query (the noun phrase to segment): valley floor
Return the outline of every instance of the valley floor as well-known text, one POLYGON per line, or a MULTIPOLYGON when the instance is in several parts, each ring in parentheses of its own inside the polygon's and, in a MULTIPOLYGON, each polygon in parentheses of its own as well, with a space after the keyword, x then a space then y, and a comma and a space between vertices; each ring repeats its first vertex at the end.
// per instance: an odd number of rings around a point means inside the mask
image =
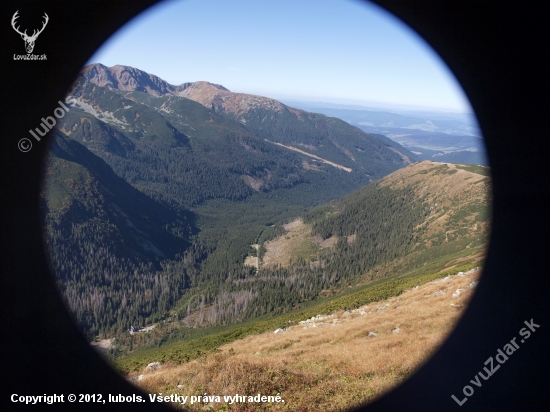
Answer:
POLYGON ((141 388, 152 393, 175 394, 187 396, 219 395, 222 402, 200 403, 173 406, 186 410, 241 411, 266 410, 320 411, 340 411, 372 401, 400 383, 423 364, 446 338, 456 324, 472 296, 481 272, 479 268, 467 272, 445 277, 416 287, 389 299, 372 303, 351 311, 342 311, 328 315, 320 315, 284 329, 247 337, 220 347, 218 352, 180 365, 166 364, 157 369, 132 373, 128 377, 141 388), (285 403, 223 403, 223 396, 247 395, 254 396, 258 394, 280 396, 285 403))

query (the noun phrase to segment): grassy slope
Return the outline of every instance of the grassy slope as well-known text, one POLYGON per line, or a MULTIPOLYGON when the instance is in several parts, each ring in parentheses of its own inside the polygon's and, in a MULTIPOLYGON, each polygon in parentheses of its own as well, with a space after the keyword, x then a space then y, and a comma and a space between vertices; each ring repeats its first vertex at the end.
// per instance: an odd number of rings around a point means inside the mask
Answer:
MULTIPOLYGON (((407 270, 423 264, 428 260, 453 253, 464 248, 477 246, 485 242, 489 226, 488 213, 489 185, 488 168, 475 165, 451 165, 426 161, 409 166, 393 173, 373 184, 395 190, 413 187, 415 202, 422 203, 428 212, 421 223, 414 229, 415 245, 411 253, 404 259, 397 259, 387 267, 377 266, 368 273, 374 277, 381 277, 396 270, 407 270)), ((339 236, 334 236, 324 241, 312 234, 311 224, 302 224, 297 221, 287 227, 287 233, 265 243, 265 252, 262 256, 262 267, 269 267, 279 265, 286 267, 290 266, 290 261, 300 259, 313 260, 317 252, 336 243, 339 236)), ((367 186, 328 206, 319 207, 306 215, 307 220, 313 224, 333 220, 338 227, 342 224, 338 219, 339 214, 345 214, 347 209, 359 209, 357 205, 365 205, 375 186, 367 186)), ((360 210, 347 219, 353 222, 368 221, 371 214, 369 210, 360 210)), ((347 241, 352 242, 356 239, 352 234, 347 241)))
MULTIPOLYGON (((147 364, 156 361, 163 363, 183 363, 215 351, 220 346, 251 335, 286 327, 321 313, 328 314, 343 310, 354 309, 366 304, 398 295, 415 286, 462 271, 466 271, 473 267, 480 266, 480 256, 475 256, 481 252, 482 248, 474 248, 443 259, 439 259, 430 264, 408 272, 400 273, 388 278, 373 282, 364 286, 343 292, 330 298, 314 301, 308 306, 302 309, 276 317, 265 317, 224 328, 209 328, 211 334, 182 342, 169 345, 156 349, 143 350, 113 362, 116 368, 125 374, 143 369, 147 364), (461 264, 451 269, 453 262, 461 264)), ((204 328, 200 333, 209 333, 204 328)))
POLYGON ((310 319, 276 334, 271 331, 223 345, 218 352, 180 365, 164 364, 158 370, 136 372, 135 376, 142 374, 136 384, 150 393, 189 395, 206 393, 224 395, 245 394, 280 395, 285 403, 245 403, 229 404, 222 402, 209 405, 199 402, 185 409, 196 411, 209 406, 218 411, 244 411, 269 410, 316 411, 321 410, 340 411, 372 401, 408 377, 432 355, 457 322, 473 293, 480 271, 471 271, 458 276, 450 276, 429 282, 382 301, 377 301, 348 312, 340 311, 332 315, 310 319))
MULTIPOLYGON (((419 277, 420 281, 450 267, 450 262, 457 264, 467 264, 485 245, 489 222, 486 208, 488 185, 487 169, 476 166, 460 166, 423 162, 398 171, 377 183, 392 188, 411 186, 415 188, 415 196, 430 209, 419 229, 415 248, 409 254, 375 266, 352 284, 364 288, 365 292, 356 288, 343 292, 336 289, 321 293, 319 297, 333 295, 329 298, 302 302, 299 309, 280 317, 266 316, 228 327, 190 329, 185 332, 186 343, 163 347, 160 352, 144 350, 118 362, 122 369, 127 372, 142 366, 158 355, 163 359, 177 362, 192 359, 214 349, 221 344, 251 333, 258 333, 323 312, 337 310, 347 307, 355 307, 369 300, 383 298, 388 294, 401 294, 403 281, 408 285, 409 280, 396 279, 405 276, 419 277)), ((302 224, 277 239, 288 250, 269 264, 290 265, 290 259, 313 258, 318 245, 308 231, 309 225, 302 224)), ((334 217, 350 203, 363 201, 361 190, 344 199, 340 205, 329 206, 328 218, 334 217)), ((266 243, 267 252, 264 261, 269 257, 270 244, 266 243)))

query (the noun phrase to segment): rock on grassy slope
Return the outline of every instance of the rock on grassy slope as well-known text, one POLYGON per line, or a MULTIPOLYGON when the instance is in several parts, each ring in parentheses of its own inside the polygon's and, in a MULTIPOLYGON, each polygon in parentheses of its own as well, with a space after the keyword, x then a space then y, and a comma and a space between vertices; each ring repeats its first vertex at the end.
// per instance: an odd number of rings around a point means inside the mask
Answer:
POLYGON ((481 271, 474 269, 467 272, 432 281, 415 287, 398 296, 368 304, 354 310, 319 316, 285 329, 248 337, 220 347, 218 352, 181 365, 166 364, 154 371, 145 370, 133 373, 130 377, 142 376, 134 382, 141 388, 152 393, 174 394, 194 396, 205 394, 221 396, 222 403, 196 403, 188 409, 193 411, 211 407, 215 410, 248 411, 267 409, 266 403, 235 403, 231 405, 223 402, 223 395, 280 395, 285 402, 270 404, 271 410, 299 411, 320 410, 340 411, 372 401, 403 381, 425 362, 450 333, 474 293, 481 271))

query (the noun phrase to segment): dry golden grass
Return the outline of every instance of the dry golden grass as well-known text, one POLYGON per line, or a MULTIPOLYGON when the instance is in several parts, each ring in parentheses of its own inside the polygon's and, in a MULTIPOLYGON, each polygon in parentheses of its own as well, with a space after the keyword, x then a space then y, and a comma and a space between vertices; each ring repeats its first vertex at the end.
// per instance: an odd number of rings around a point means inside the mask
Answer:
MULTIPOLYGON (((415 197, 423 202, 430 209, 430 213, 414 231, 418 231, 422 226, 426 229, 417 240, 416 250, 432 247, 434 239, 439 235, 445 235, 445 242, 471 237, 473 238, 489 231, 490 220, 475 221, 480 211, 475 206, 481 204, 485 205, 489 203, 490 178, 465 170, 456 164, 423 161, 398 170, 379 180, 378 185, 396 190, 407 188, 414 188, 415 197)), ((291 260, 295 260, 299 257, 312 261, 320 249, 332 248, 339 239, 336 235, 324 240, 311 234, 311 224, 305 224, 301 218, 285 225, 286 234, 264 243, 265 251, 259 266, 266 268, 276 266, 289 267, 291 260)), ((356 239, 357 234, 346 237, 351 245, 356 239)), ((252 260, 247 260, 246 264, 252 265, 252 260)))
POLYGON ((248 256, 245 258, 244 265, 245 266, 256 267, 257 259, 257 257, 253 256, 248 256))
MULTIPOLYGON (((379 180, 380 186, 398 190, 408 187, 415 187, 416 198, 424 198, 427 203, 431 205, 431 212, 425 223, 429 227, 424 237, 428 238, 439 233, 445 233, 445 228, 450 218, 450 214, 460 208, 479 202, 487 205, 490 198, 490 178, 462 169, 461 166, 449 163, 442 163, 427 161, 423 161, 398 170, 379 180), (439 169, 443 167, 447 169, 443 172, 439 169)), ((488 222, 474 223, 475 213, 462 219, 472 234, 488 232, 488 222)), ((452 234, 455 230, 449 230, 447 234, 452 234)))
POLYGON ((397 297, 374 303, 347 313, 341 312, 292 326, 282 332, 251 336, 221 347, 220 352, 182 365, 166 365, 153 372, 142 372, 144 378, 136 382, 141 388, 154 393, 189 395, 222 395, 275 395, 280 394, 285 403, 238 403, 231 405, 219 403, 193 405, 190 410, 222 410, 243 411, 266 410, 319 411, 341 411, 373 400, 403 381, 422 365, 445 339, 459 319, 475 288, 470 285, 479 278, 480 271, 449 277, 424 284, 397 297), (456 296, 457 289, 462 289, 460 294, 456 296))
POLYGON ((257 256, 259 245, 257 244, 253 244, 250 246, 256 250, 256 256, 248 256, 245 258, 244 265, 247 266, 258 267, 259 263, 257 256))
POLYGON ((315 256, 316 247, 311 236, 311 225, 306 225, 302 219, 297 219, 292 222, 284 225, 283 226, 287 233, 273 240, 264 243, 265 251, 261 261, 261 267, 272 267, 279 264, 283 267, 289 267, 291 260, 301 256, 311 258, 315 256))

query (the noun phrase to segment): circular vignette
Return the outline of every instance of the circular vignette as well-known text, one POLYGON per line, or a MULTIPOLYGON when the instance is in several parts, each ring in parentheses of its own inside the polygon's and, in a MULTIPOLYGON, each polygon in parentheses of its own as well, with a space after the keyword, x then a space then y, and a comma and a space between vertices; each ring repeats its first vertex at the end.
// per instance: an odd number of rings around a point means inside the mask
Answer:
MULTIPOLYGON (((544 78, 542 59, 531 50, 514 44, 530 44, 535 38, 549 34, 542 24, 529 33, 520 31, 544 15, 520 10, 495 12, 487 7, 476 8, 466 5, 431 5, 429 12, 406 2, 379 2, 411 25, 441 54, 463 86, 475 109, 486 140, 493 172, 494 220, 483 280, 463 319, 435 356, 415 375, 387 396, 363 410, 404 410, 399 407, 413 404, 423 410, 440 410, 453 400, 449 397, 471 379, 486 359, 514 334, 523 321, 541 314, 545 307, 544 289, 549 286, 547 278, 536 278, 536 272, 544 273, 544 250, 531 234, 548 228, 548 218, 543 218, 547 208, 548 182, 542 162, 548 151, 548 143, 531 139, 531 153, 524 147, 516 148, 517 159, 510 154, 519 132, 536 136, 543 132, 544 106, 538 107, 529 102, 531 86, 544 78), (518 113, 523 116, 522 127, 501 120, 518 113), (508 79, 518 77, 516 73, 523 73, 518 82, 507 89, 502 86, 508 79), (466 348, 474 353, 464 362, 456 357, 466 348), (515 20, 516 27, 510 28, 501 22, 515 20), (520 59, 517 64, 503 65, 512 58, 520 59), (471 33, 464 34, 459 25, 470 29, 471 33), (528 71, 525 60, 533 63, 528 71), (446 19, 451 13, 456 22, 446 19), (473 53, 463 53, 469 47, 473 53), (487 27, 495 30, 487 34, 487 27)), ((30 339, 43 330, 42 350, 18 336, 11 336, 12 355, 18 357, 21 373, 17 372, 15 359, 8 364, 13 372, 10 388, 22 391, 32 383, 37 393, 76 389, 84 393, 92 387, 129 394, 137 392, 115 374, 110 375, 106 366, 94 368, 97 358, 81 339, 52 294, 54 290, 51 280, 46 282, 36 279, 36 273, 45 273, 47 269, 37 233, 38 219, 30 219, 24 224, 26 213, 39 214, 35 198, 40 171, 27 160, 17 167, 15 161, 4 162, 18 171, 28 170, 32 184, 16 197, 29 202, 30 206, 11 208, 11 218, 20 223, 18 232, 30 235, 26 244, 17 239, 17 229, 8 225, 5 234, 13 236, 14 242, 6 242, 6 252, 12 251, 9 269, 22 268, 19 280, 25 282, 24 290, 12 280, 5 280, 11 295, 5 302, 19 320, 28 321, 25 326, 9 320, 10 332, 30 339), (61 330, 68 334, 67 344, 75 343, 75 348, 59 348, 58 337, 61 330), (73 365, 86 365, 88 374, 79 373, 73 365), (44 312, 30 311, 15 300, 44 312), (41 355, 45 347, 50 356, 47 360, 41 355), (54 369, 59 372, 53 379, 49 372, 54 369), (41 327, 41 322, 48 322, 48 328, 41 327)), ((486 385, 487 396, 472 397, 469 406, 508 409, 513 406, 548 403, 536 389, 541 383, 536 374, 544 371, 541 344, 543 336, 520 354, 522 359, 507 363, 486 385), (522 376, 521 382, 510 383, 514 376, 522 376)), ((47 89, 37 96, 38 114, 52 112, 47 89)), ((54 91, 59 99, 69 85, 54 81, 54 91)), ((65 15, 68 19, 86 15, 68 7, 65 15)), ((116 21, 114 17, 103 19, 97 14, 95 22, 105 30, 105 20, 116 21)), ((16 80, 7 96, 16 96, 15 86, 26 87, 16 80)), ((69 65, 76 74, 84 62, 81 57, 78 63, 69 65)), ((151 410, 157 406, 132 405, 138 410, 151 410)), ((26 128, 15 125, 10 130, 21 133, 26 128)), ((86 34, 75 30, 75 38, 83 39, 86 34)), ((25 180, 13 177, 17 185, 25 180)), ((28 114, 29 123, 37 117, 28 114)), ((62 40, 61 35, 50 39, 62 40)), ((13 188, 13 183, 3 187, 13 188)))

